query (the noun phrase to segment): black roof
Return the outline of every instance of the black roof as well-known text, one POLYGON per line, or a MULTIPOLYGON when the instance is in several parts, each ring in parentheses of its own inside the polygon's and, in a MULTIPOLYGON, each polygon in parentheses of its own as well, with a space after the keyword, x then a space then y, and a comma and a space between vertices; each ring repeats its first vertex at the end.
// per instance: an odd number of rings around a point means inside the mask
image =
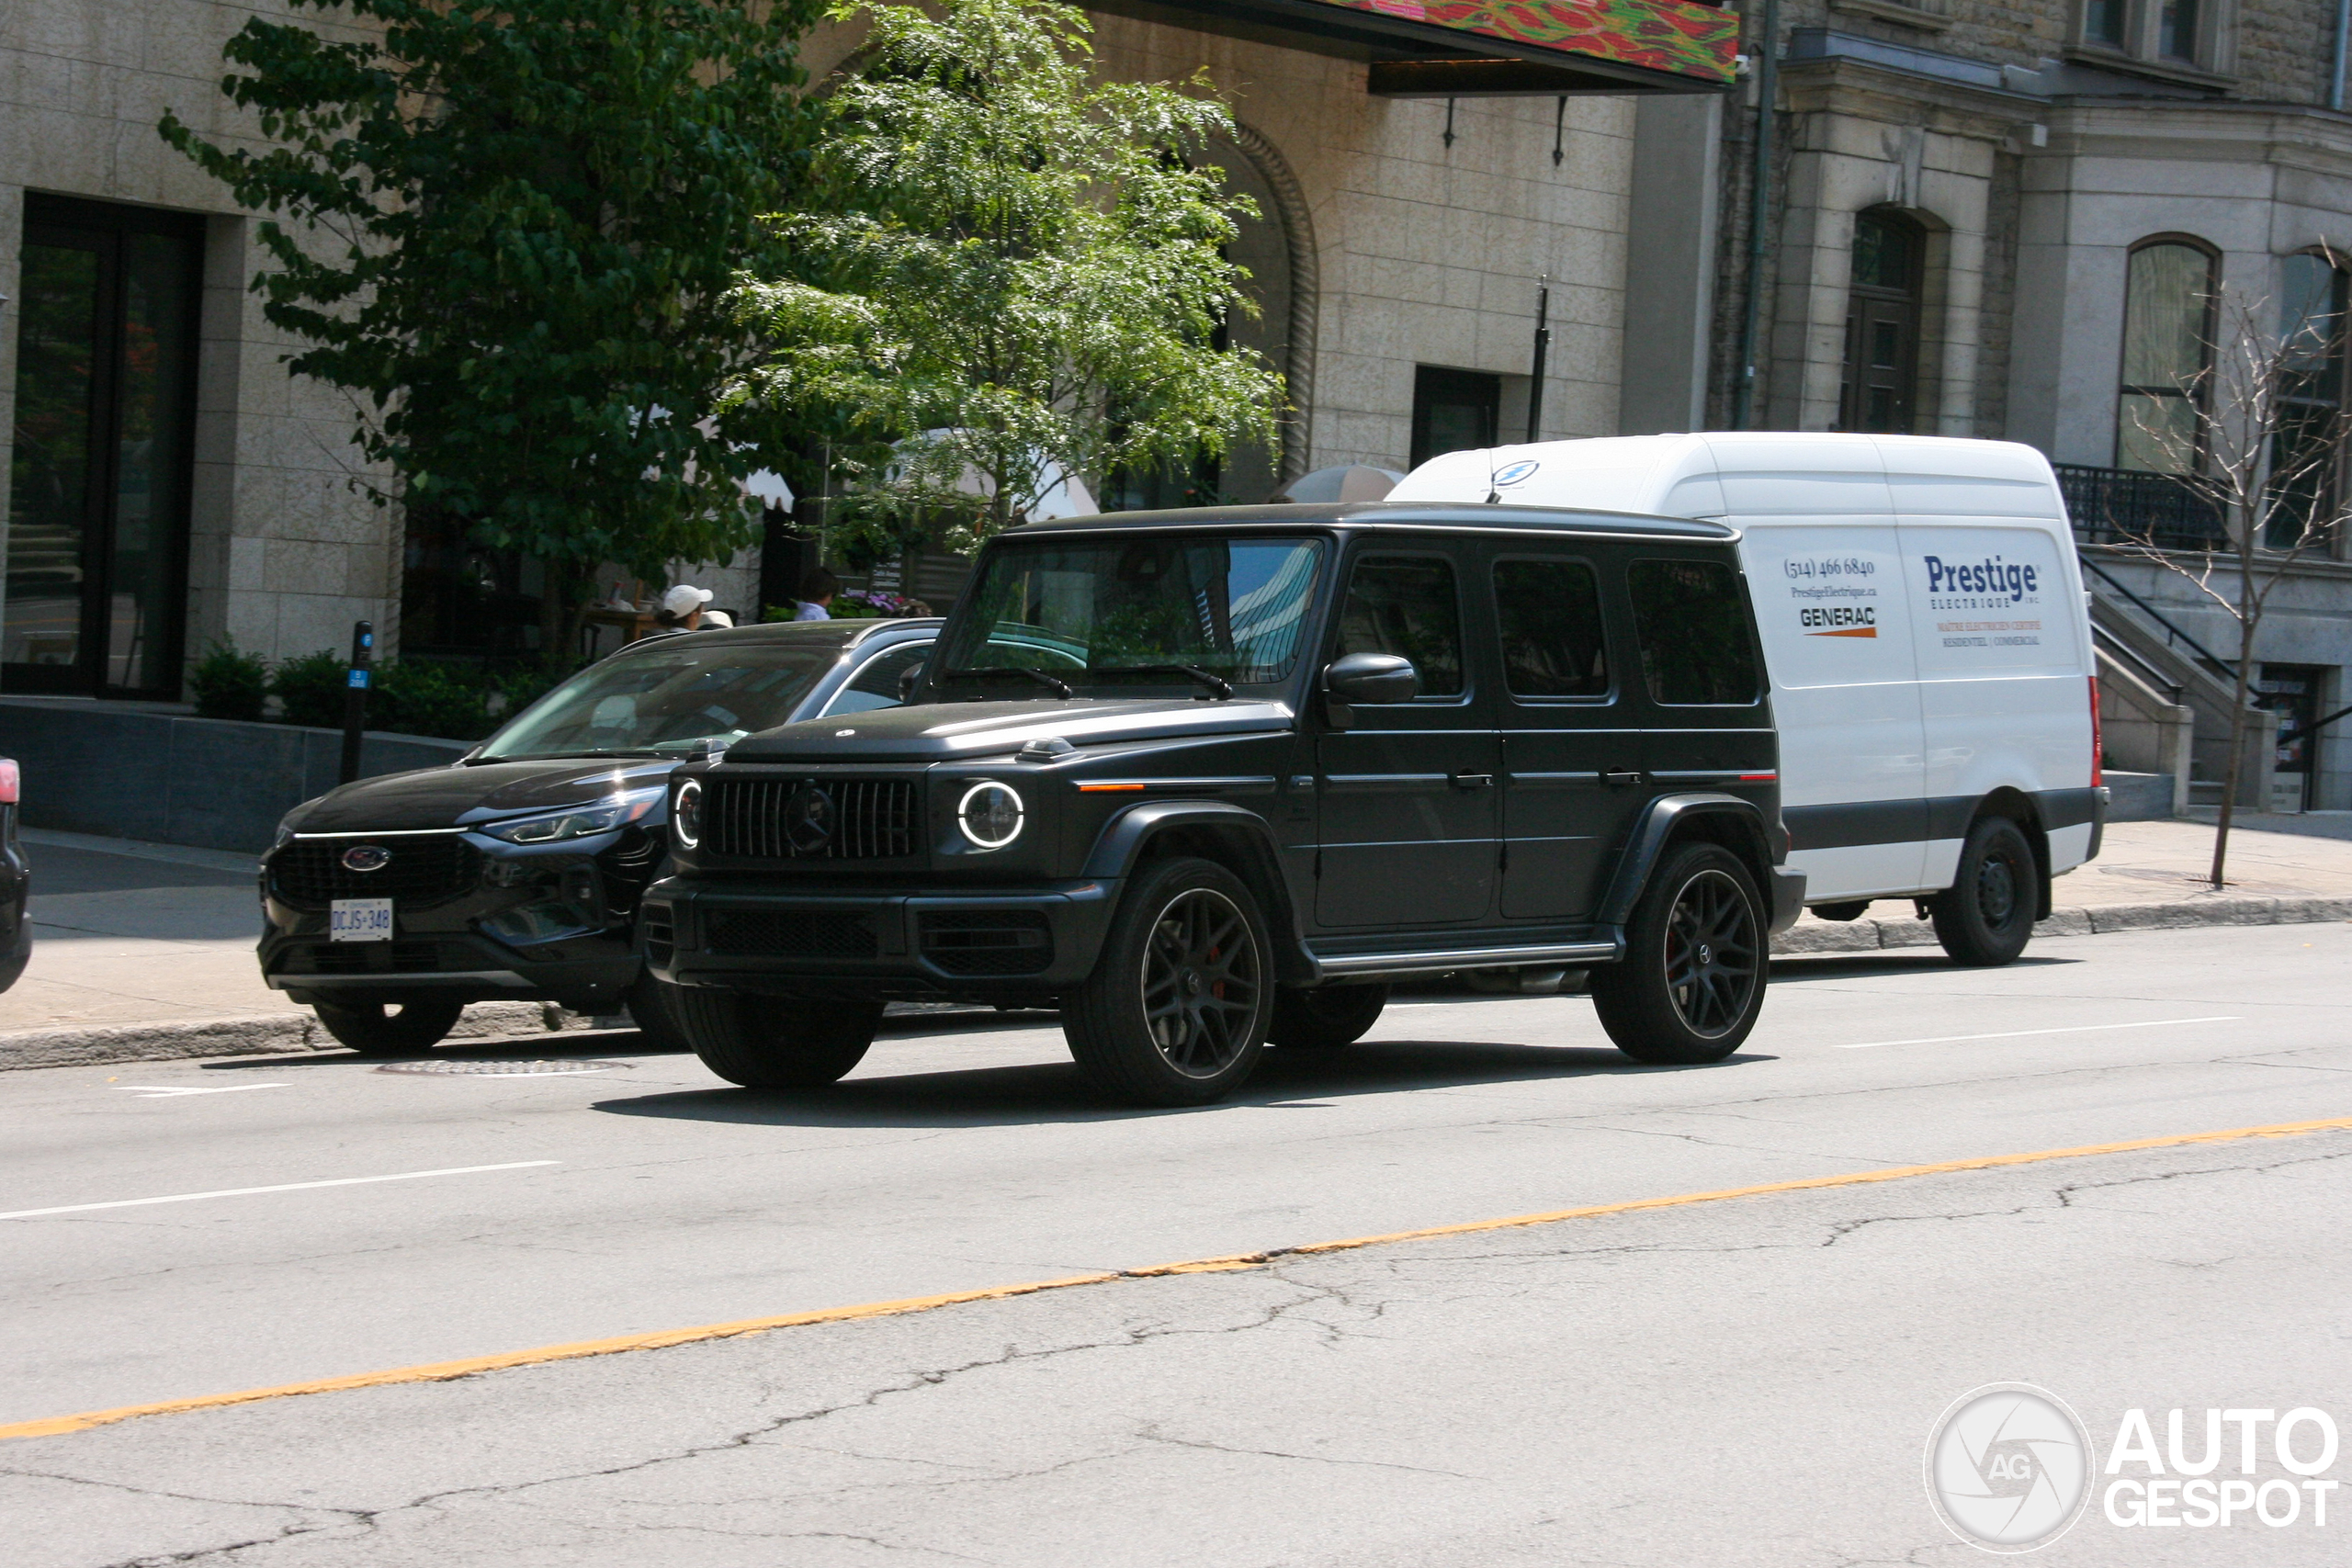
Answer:
POLYGON ((661 648, 697 648, 743 642, 802 642, 844 649, 888 629, 937 628, 944 617, 849 617, 821 621, 769 622, 648 637, 626 646, 619 653, 661 648))
POLYGON ((1694 542, 1735 540, 1738 531, 1720 524, 1635 513, 1498 503, 1379 502, 1241 506, 1121 513, 1028 524, 1004 536, 1146 529, 1295 531, 1302 527, 1396 527, 1527 531, 1557 534, 1686 538, 1694 542))

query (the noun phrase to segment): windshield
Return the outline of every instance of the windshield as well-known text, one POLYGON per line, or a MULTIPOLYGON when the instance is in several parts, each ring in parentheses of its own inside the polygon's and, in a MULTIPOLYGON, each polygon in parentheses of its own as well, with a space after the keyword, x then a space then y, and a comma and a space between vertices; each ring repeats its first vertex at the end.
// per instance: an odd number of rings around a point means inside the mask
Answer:
POLYGON ((480 761, 606 754, 681 755, 700 739, 725 742, 791 721, 793 709, 840 655, 838 644, 813 639, 799 643, 741 641, 718 645, 661 647, 623 653, 581 672, 517 716, 477 754, 480 761))
POLYGON ((1015 685, 1039 697, 1108 685, 1189 686, 1213 695, 1227 684, 1285 680, 1299 658, 1304 624, 1327 549, 1323 540, 1129 535, 1105 538, 1001 543, 992 549, 944 638, 939 681, 950 697, 984 686, 992 697, 1015 685))

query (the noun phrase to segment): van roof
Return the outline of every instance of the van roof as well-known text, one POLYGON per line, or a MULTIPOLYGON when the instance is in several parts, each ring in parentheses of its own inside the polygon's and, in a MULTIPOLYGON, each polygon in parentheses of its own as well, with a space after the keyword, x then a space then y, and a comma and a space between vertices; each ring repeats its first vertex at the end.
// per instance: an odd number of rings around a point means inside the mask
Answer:
POLYGON ((1736 531, 1714 523, 1666 515, 1630 515, 1623 510, 1553 505, 1521 496, 1516 503, 1483 504, 1484 491, 1476 500, 1283 504, 1118 513, 1027 524, 1001 537, 1137 530, 1294 532, 1302 528, 1344 527, 1475 529, 1609 536, 1668 537, 1702 543, 1736 539, 1736 531))
POLYGON ((1711 432, 1696 434, 1587 439, 1458 451, 1434 457, 1416 469, 1390 493, 1389 502, 1459 502, 1499 491, 1517 502, 1618 510, 1689 518, 1802 515, 1824 518, 1905 515, 1994 516, 2040 519, 2063 525, 2065 513, 2054 474, 2042 453, 2021 444, 1954 438, 1801 432, 1711 432))

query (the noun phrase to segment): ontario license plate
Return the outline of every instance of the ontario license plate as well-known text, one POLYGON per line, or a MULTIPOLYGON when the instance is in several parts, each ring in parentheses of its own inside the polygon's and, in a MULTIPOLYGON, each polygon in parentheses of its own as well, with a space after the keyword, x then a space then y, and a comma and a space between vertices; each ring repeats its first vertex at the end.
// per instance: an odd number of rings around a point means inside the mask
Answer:
POLYGON ((330 911, 330 938, 335 942, 389 941, 393 937, 392 900, 389 898, 333 899, 330 911))

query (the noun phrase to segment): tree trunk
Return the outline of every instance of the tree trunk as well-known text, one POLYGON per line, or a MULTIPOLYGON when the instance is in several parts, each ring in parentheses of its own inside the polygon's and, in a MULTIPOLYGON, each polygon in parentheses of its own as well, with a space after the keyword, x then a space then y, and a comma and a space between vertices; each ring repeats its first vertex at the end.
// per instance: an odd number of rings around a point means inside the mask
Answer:
POLYGON ((2225 857, 2243 768, 2251 635, 2241 637, 2229 730, 2229 750, 2225 769, 2225 782, 2219 812, 2210 880, 2217 892, 2224 886, 2225 857))

